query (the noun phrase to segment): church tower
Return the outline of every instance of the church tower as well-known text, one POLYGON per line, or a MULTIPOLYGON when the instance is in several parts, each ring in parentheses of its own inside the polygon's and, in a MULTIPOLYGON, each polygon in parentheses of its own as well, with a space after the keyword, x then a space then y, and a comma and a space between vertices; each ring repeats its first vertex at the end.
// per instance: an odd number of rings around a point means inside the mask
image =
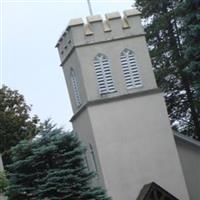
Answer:
POLYGON ((62 67, 66 80, 74 114, 71 119, 74 130, 87 147, 86 162, 89 170, 93 170, 97 172, 96 184, 102 185, 108 190, 108 194, 115 200, 136 200, 137 196, 144 185, 153 181, 160 185, 175 196, 183 200, 189 200, 187 191, 175 144, 164 101, 161 91, 157 88, 145 39, 145 34, 141 24, 140 13, 136 10, 133 9, 124 11, 123 17, 117 12, 106 14, 106 20, 104 20, 98 15, 87 17, 86 25, 81 18, 71 20, 66 29, 60 38, 56 46, 59 52, 62 67))

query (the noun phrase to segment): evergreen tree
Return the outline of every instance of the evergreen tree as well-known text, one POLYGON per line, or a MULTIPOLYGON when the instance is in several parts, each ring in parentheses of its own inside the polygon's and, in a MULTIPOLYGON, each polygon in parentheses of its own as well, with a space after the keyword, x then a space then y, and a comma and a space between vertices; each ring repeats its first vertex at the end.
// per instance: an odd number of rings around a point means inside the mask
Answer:
POLYGON ((195 130, 196 136, 194 137, 200 140, 200 77, 200 42, 199 38, 200 32, 200 1, 198 0, 181 0, 178 4, 175 12, 181 24, 180 26, 182 43, 182 48, 183 56, 186 62, 186 66, 184 70, 184 72, 188 78, 190 82, 191 94, 192 99, 193 97, 193 104, 195 112, 192 113, 192 108, 191 110, 192 116, 196 115, 196 117, 193 117, 193 121, 194 126, 197 128, 195 130))
POLYGON ((200 1, 196 0, 183 0, 185 1, 180 1, 177 11, 178 16, 181 18, 182 24, 182 33, 184 41, 183 44, 183 48, 184 58, 188 61, 188 65, 185 70, 187 74, 191 77, 191 82, 194 88, 193 94, 195 95, 196 102, 194 103, 199 104, 195 107, 197 108, 197 113, 200 113, 200 60, 200 9, 200 1))
POLYGON ((158 85, 163 89, 165 96, 168 111, 171 122, 173 127, 186 134, 194 134, 199 135, 200 129, 197 108, 195 103, 196 99, 195 99, 193 86, 191 83, 191 77, 187 75, 186 70, 188 63, 186 59, 184 59, 183 48, 182 22, 177 15, 177 10, 178 0, 155 0, 157 1, 149 0, 136 0, 136 7, 141 11, 143 16, 145 20, 145 30, 147 34, 147 41, 149 46, 153 67, 155 72, 158 85))
POLYGON ((36 189, 34 184, 33 181, 34 180, 36 175, 35 173, 35 169, 31 166, 32 163, 28 161, 28 160, 32 154, 33 155, 32 147, 32 143, 28 141, 24 140, 19 143, 16 147, 12 148, 12 163, 9 167, 8 165, 9 174, 8 172, 9 178, 9 184, 10 182, 9 188, 7 192, 9 197, 8 199, 17 200, 27 200, 31 199, 31 195, 34 190, 36 189))
POLYGON ((10 172, 9 200, 43 200, 45 199, 52 200, 111 200, 110 199, 102 188, 92 186, 92 180, 95 175, 93 172, 89 172, 85 165, 84 154, 86 149, 82 145, 74 133, 67 133, 58 128, 47 128, 38 135, 38 137, 32 141, 24 141, 12 149, 12 157, 13 163, 8 166, 9 172, 10 172))

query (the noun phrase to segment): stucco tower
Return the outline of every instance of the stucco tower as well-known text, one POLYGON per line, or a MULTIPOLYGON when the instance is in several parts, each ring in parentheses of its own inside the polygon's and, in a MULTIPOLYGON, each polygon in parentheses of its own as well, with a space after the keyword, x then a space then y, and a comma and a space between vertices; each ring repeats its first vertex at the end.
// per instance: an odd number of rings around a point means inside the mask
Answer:
POLYGON ((58 49, 62 66, 66 80, 74 114, 71 120, 74 129, 84 143, 88 148, 86 156, 86 160, 89 170, 96 170, 98 174, 96 183, 105 186, 113 200, 135 200, 144 184, 154 181, 163 187, 177 197, 183 200, 189 200, 188 195, 173 136, 170 126, 164 100, 161 92, 157 87, 154 76, 145 39, 145 35, 140 18, 140 13, 136 10, 125 10, 122 18, 118 12, 106 14, 106 20, 105 21, 98 15, 87 17, 87 24, 85 24, 81 18, 71 20, 58 42, 56 46, 58 49))

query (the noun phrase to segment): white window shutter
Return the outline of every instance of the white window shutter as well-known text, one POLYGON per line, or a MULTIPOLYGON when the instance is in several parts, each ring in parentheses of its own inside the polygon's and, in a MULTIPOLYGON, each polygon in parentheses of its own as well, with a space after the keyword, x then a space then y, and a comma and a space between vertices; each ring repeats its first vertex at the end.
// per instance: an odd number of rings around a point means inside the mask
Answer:
POLYGON ((80 106, 81 104, 81 99, 79 90, 79 86, 78 81, 76 77, 75 73, 73 69, 71 69, 71 73, 70 74, 72 87, 74 95, 75 101, 77 106, 80 106))
POLYGON ((133 51, 126 49, 122 51, 120 58, 123 71, 126 85, 127 89, 135 88, 137 87, 141 87, 142 85, 142 83, 138 67, 136 61, 135 56, 133 51))
POLYGON ((102 54, 98 54, 94 59, 94 67, 96 72, 97 80, 98 85, 100 94, 102 94, 111 93, 115 91, 114 83, 112 77, 112 75, 108 58, 104 55, 102 54))

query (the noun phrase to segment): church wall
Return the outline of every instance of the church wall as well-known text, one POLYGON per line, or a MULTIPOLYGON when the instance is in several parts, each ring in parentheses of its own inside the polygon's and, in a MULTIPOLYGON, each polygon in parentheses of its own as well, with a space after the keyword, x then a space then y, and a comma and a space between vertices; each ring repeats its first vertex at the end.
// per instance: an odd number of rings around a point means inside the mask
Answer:
POLYGON ((67 85, 72 107, 74 112, 76 112, 78 110, 77 106, 75 102, 74 95, 72 88, 72 86, 70 74, 71 69, 73 69, 75 71, 76 77, 78 81, 79 90, 81 98, 82 105, 86 103, 84 102, 88 102, 87 101, 84 84, 83 85, 82 71, 81 71, 79 59, 78 60, 76 51, 73 51, 73 52, 65 63, 63 67, 62 66, 64 74, 67 85))
POLYGON ((93 130, 96 130, 93 132, 104 177, 105 184, 108 191, 114 200, 125 200, 136 199, 143 185, 153 181, 159 184, 168 191, 178 198, 185 200, 189 200, 186 187, 175 144, 172 132, 169 123, 163 98, 161 94, 151 94, 153 95, 143 96, 135 98, 131 98, 113 102, 109 102, 89 107, 88 109, 93 130))
POLYGON ((199 200, 200 198, 200 143, 197 145, 191 143, 179 138, 175 136, 175 140, 177 145, 177 148, 179 155, 183 171, 185 178, 186 184, 188 188, 188 191, 190 196, 190 200, 199 200))
POLYGON ((96 144, 94 138, 92 127, 90 122, 90 118, 87 109, 83 112, 79 114, 81 115, 77 118, 73 120, 73 129, 78 136, 83 145, 87 148, 86 154, 85 155, 87 160, 85 160, 86 163, 84 164, 88 165, 88 170, 97 173, 97 175, 93 182, 94 182, 94 185, 100 185, 104 187, 103 176, 103 175, 101 172, 101 170, 98 155, 96 149, 96 144), (92 153, 90 147, 91 145, 94 151, 95 161, 93 160, 92 153), (94 161, 95 163, 96 161, 96 167, 95 165, 94 161), (97 170, 96 168, 97 166, 97 170))
POLYGON ((0 153, 0 171, 4 170, 2 158, 2 155, 0 153))
POLYGON ((160 185, 175 196, 182 200, 189 200, 186 186, 174 140, 170 126, 165 104, 162 96, 157 88, 146 44, 144 31, 140 19, 140 13, 133 9, 124 11, 124 15, 120 16, 118 12, 106 14, 106 20, 102 20, 101 15, 87 17, 86 25, 81 18, 73 19, 69 22, 68 26, 60 38, 56 46, 59 52, 72 103, 74 114, 72 118, 73 127, 83 142, 88 148, 87 155, 89 162, 89 168, 97 171, 99 175, 97 182, 101 185, 105 186, 113 200, 135 200, 143 186, 153 181, 160 185), (80 91, 83 101, 81 106, 75 104, 76 90, 73 95, 74 85, 70 83, 69 69, 74 66, 80 86, 80 91), (134 52, 132 58, 122 58, 122 62, 128 67, 132 75, 127 75, 127 71, 123 71, 120 59, 120 54, 124 49, 128 49, 134 52), (93 61, 95 57, 98 53, 106 55, 100 56, 102 62, 96 61, 96 70, 93 61), (134 83, 132 87, 127 84, 127 76, 132 76, 132 80, 128 79, 134 83), (142 81, 142 85, 135 81, 139 77, 142 81), (139 76, 135 71, 138 66, 139 76), (107 57, 109 60, 111 72, 110 72, 107 57), (135 54, 137 66, 135 64, 134 55, 135 54))
POLYGON ((0 193, 0 200, 7 200, 7 199, 4 195, 3 197, 0 193))
MULTIPOLYGON (((2 158, 2 155, 0 153, 0 171, 3 171, 4 169, 2 158)), ((8 199, 4 196, 2 196, 4 195, 0 193, 0 200, 5 200, 8 199)))
POLYGON ((130 93, 155 88, 157 87, 155 81, 154 75, 152 71, 150 58, 149 57, 148 51, 146 47, 146 42, 144 37, 133 37, 127 39, 117 40, 112 42, 106 43, 100 43, 95 45, 91 45, 77 48, 77 53, 79 57, 81 65, 83 76, 83 80, 85 84, 86 91, 86 95, 89 101, 102 98, 102 97, 99 93, 93 61, 95 56, 99 53, 103 53, 109 58, 114 84, 116 89, 116 93, 113 93, 105 95, 106 98, 130 93), (135 55, 139 70, 142 81, 142 87, 127 90, 124 80, 124 77, 120 60, 120 53, 126 48, 127 48, 135 52, 135 55))

